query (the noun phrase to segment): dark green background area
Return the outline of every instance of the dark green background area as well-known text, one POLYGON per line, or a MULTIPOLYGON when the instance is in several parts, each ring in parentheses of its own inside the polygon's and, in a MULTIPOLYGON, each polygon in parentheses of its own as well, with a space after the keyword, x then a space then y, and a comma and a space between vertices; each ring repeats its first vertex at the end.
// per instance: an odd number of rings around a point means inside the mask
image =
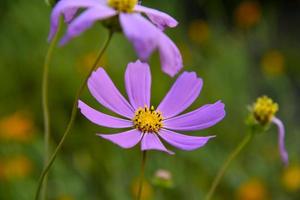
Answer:
MULTIPOLYGON (((299 57, 300 47, 300 1, 295 0, 281 1, 256 1, 261 15, 258 22, 247 28, 240 28, 236 22, 236 10, 243 1, 199 0, 144 0, 144 5, 167 12, 179 21, 178 27, 165 31, 181 49, 184 60, 184 70, 196 72, 204 81, 204 86, 200 96, 189 110, 221 99, 226 105, 226 119, 210 129, 185 134, 202 135, 218 135, 203 148, 190 152, 181 151, 169 146, 177 155, 171 156, 161 152, 150 151, 146 170, 147 190, 150 194, 148 199, 163 200, 169 199, 190 200, 203 199, 217 171, 228 154, 242 139, 248 130, 245 124, 245 120, 248 114, 247 106, 251 105, 257 97, 265 94, 273 98, 281 106, 277 115, 286 125, 286 146, 290 157, 291 165, 299 166, 300 112, 300 61, 299 57), (273 74, 263 68, 261 63, 267 53, 275 51, 279 52, 284 61, 282 70, 278 74, 273 74), (172 173, 174 188, 162 188, 152 183, 154 172, 159 169, 166 169, 172 173), (191 24, 199 20, 205 24, 208 35, 204 42, 195 42, 191 36, 191 24)), ((30 113, 35 125, 34 136, 30 142, 24 143, 0 140, 0 171, 2 162, 16 155, 24 155, 32 161, 32 171, 26 177, 10 180, 0 179, 0 200, 32 200, 37 184, 38 178, 43 166, 43 125, 41 103, 41 88, 43 64, 48 45, 47 39, 51 9, 42 1, 0 0, 0 119, 20 111, 25 111, 30 113)), ((61 152, 49 177, 49 200, 69 200, 60 197, 67 196, 71 199, 86 200, 128 200, 133 198, 132 188, 138 178, 140 167, 141 153, 138 147, 129 150, 125 150, 97 137, 95 133, 115 133, 119 131, 95 126, 79 114, 76 119, 76 123, 61 152)), ((52 140, 52 149, 56 146, 62 135, 68 121, 75 93, 89 68, 88 64, 93 62, 93 57, 101 46, 107 35, 107 30, 97 23, 92 28, 62 47, 56 48, 50 70, 50 101, 52 140)), ((242 185, 253 179, 259 180, 266 191, 268 199, 279 200, 300 200, 300 190, 289 191, 281 180, 285 170, 282 164, 277 149, 277 129, 272 125, 268 132, 258 135, 254 139, 231 166, 217 191, 215 199, 219 200, 236 199, 242 185)), ((126 64, 137 59, 132 46, 122 34, 118 33, 114 37, 104 57, 103 66, 121 91, 125 94, 123 78, 126 64)), ((152 73, 152 105, 157 106, 175 80, 162 73, 157 52, 149 60, 152 73)), ((106 112, 86 90, 81 99, 90 105, 106 112)), ((272 69, 272 63, 268 66, 272 69)))

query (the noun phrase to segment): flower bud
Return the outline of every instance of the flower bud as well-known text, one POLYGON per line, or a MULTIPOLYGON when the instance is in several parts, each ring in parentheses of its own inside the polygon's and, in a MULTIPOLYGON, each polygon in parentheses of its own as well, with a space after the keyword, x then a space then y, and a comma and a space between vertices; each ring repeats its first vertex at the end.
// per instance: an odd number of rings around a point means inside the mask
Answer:
POLYGON ((166 188, 172 188, 173 186, 173 184, 172 175, 170 171, 162 169, 160 169, 156 171, 153 179, 153 184, 159 187, 166 188))

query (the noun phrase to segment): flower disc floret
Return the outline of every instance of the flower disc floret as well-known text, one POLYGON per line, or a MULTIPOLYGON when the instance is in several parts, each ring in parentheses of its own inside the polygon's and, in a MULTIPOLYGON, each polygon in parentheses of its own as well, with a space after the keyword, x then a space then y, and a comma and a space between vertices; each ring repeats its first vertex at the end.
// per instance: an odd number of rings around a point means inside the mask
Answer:
POLYGON ((163 122, 162 124, 163 119, 162 115, 160 111, 156 111, 152 105, 151 108, 148 108, 148 106, 143 107, 145 108, 139 108, 135 113, 135 115, 133 119, 134 127, 142 132, 146 133, 147 132, 151 132, 158 133, 158 131, 162 128, 163 124, 163 122))
POLYGON ((124 12, 129 13, 133 12, 134 8, 137 3, 137 0, 108 0, 108 5, 116 10, 120 12, 124 12))
POLYGON ((261 96, 263 97, 258 98, 256 102, 255 102, 253 106, 253 110, 254 116, 257 121, 262 124, 266 124, 270 122, 277 112, 278 110, 278 104, 273 101, 273 100, 266 96, 261 96))

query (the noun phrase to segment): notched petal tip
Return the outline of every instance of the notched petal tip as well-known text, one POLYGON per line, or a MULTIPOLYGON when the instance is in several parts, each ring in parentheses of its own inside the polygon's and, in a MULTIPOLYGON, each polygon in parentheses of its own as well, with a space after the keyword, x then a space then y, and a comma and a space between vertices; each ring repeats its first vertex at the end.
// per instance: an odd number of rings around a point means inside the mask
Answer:
POLYGON ((134 9, 135 11, 144 13, 152 22, 154 24, 160 29, 163 30, 168 27, 171 28, 173 28, 177 26, 178 24, 177 20, 172 17, 169 15, 161 11, 143 6, 139 5, 136 5, 135 9, 134 9))

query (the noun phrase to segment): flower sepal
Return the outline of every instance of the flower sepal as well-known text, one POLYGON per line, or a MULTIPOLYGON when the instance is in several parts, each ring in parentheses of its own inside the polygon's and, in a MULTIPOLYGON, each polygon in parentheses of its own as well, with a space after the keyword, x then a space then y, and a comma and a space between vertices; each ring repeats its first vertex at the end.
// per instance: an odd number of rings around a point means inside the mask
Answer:
POLYGON ((271 123, 265 123, 263 124, 256 120, 256 119, 252 113, 246 118, 245 123, 251 130, 252 133, 257 134, 263 133, 268 131, 270 128, 271 123))
POLYGON ((118 16, 113 16, 113 17, 106 19, 102 21, 101 22, 104 27, 108 29, 112 32, 122 32, 122 30, 119 20, 118 16))

